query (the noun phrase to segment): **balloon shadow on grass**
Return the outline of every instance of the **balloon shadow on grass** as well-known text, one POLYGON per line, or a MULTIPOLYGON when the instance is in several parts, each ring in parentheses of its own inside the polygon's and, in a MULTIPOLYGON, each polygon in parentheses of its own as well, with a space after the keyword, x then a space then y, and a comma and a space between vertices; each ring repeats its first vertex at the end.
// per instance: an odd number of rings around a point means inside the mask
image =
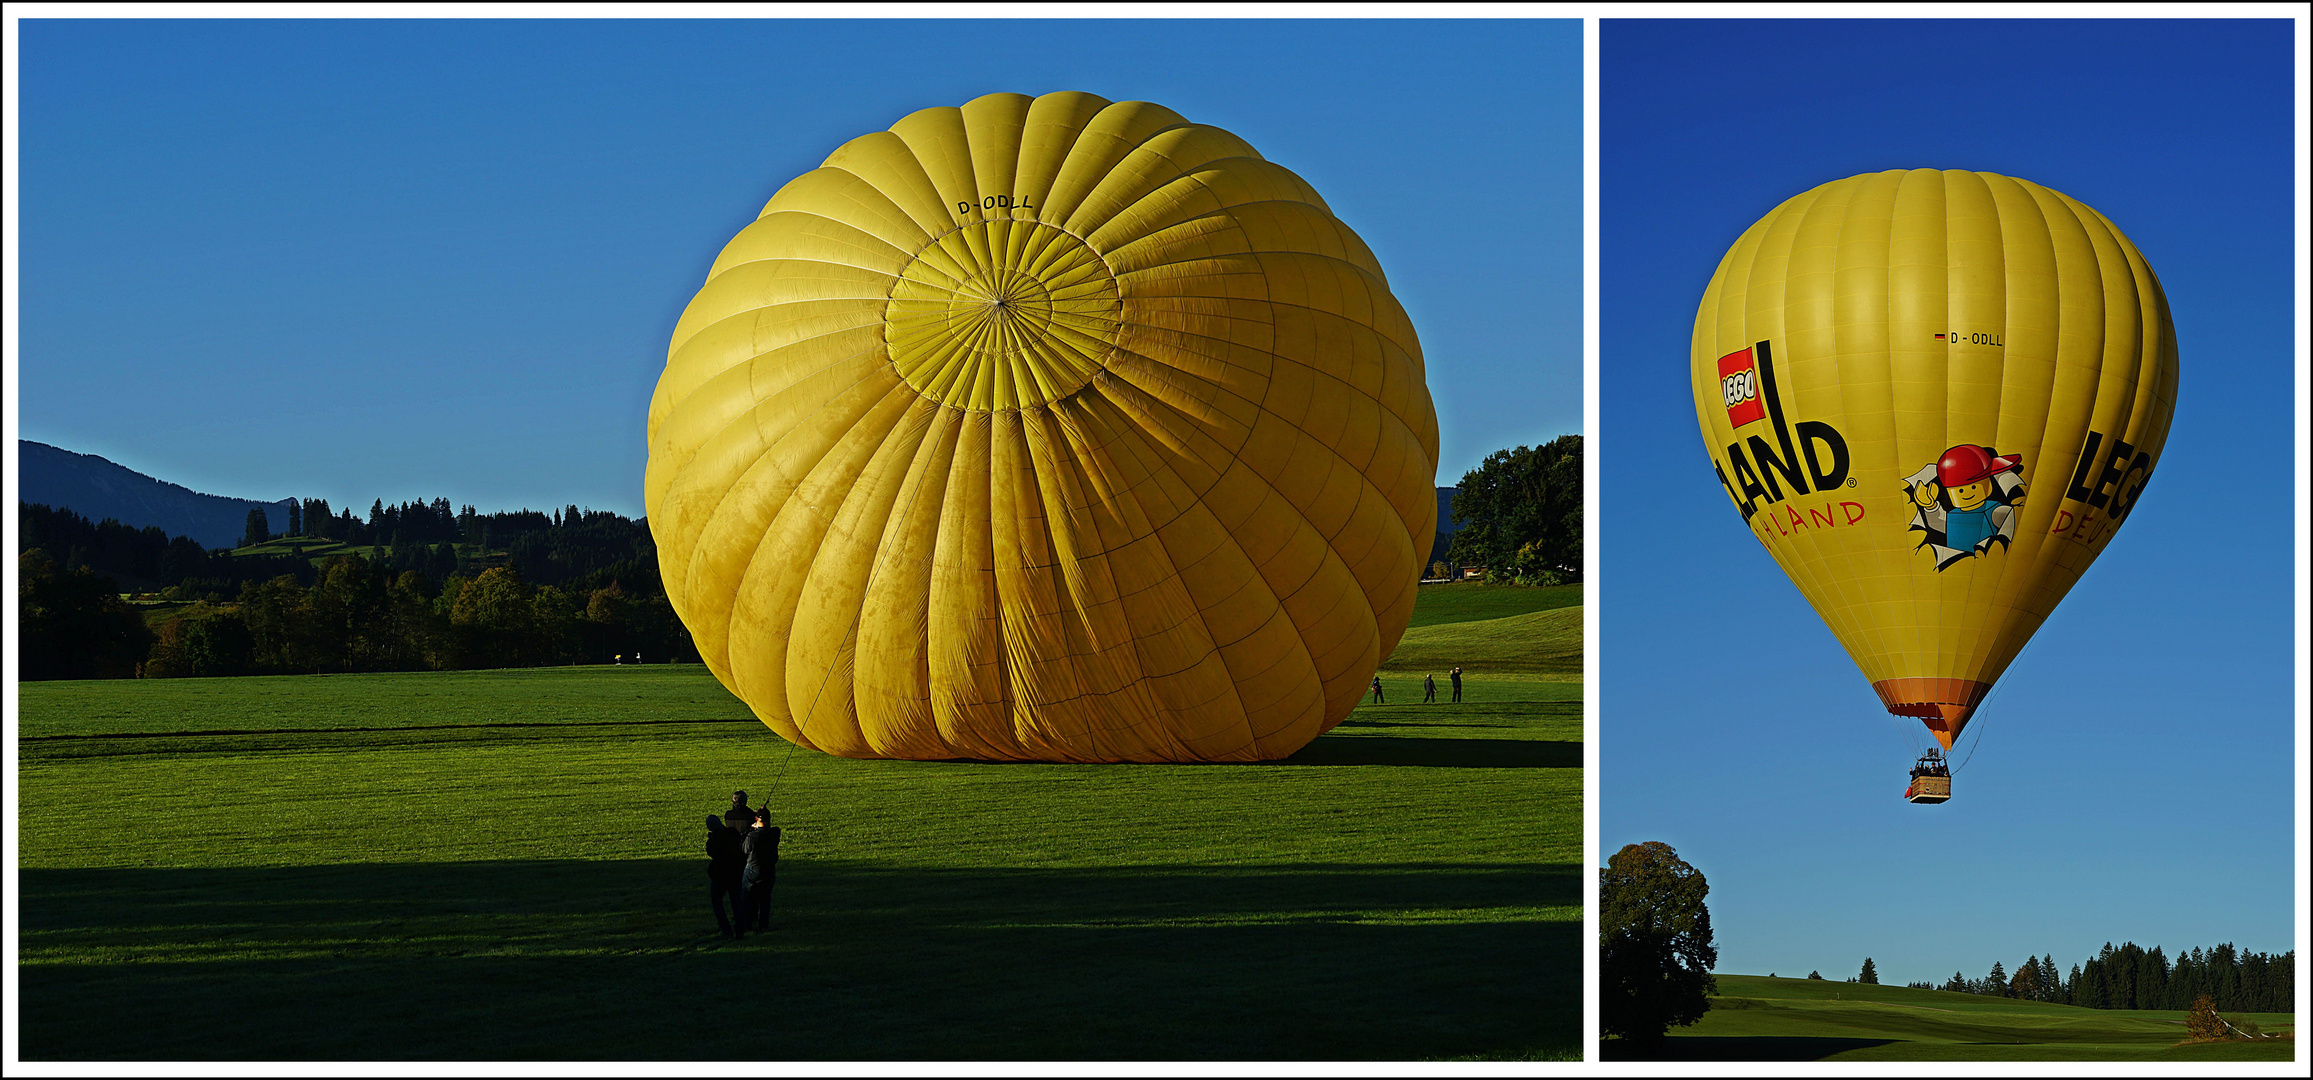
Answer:
POLYGON ((199 869, 22 869, 20 1051, 27 1060, 611 1059, 640 1060, 1164 1060, 1518 1058, 1578 1053, 1581 1000, 1580 904, 1587 878, 1575 864, 1183 865, 1049 869, 895 867, 795 859, 784 862, 773 900, 774 930, 734 942, 715 937, 701 860, 518 861, 199 869))
POLYGON ((1473 738, 1464 739, 1363 735, 1351 737, 1321 737, 1275 765, 1364 765, 1465 768, 1582 768, 1584 751, 1580 742, 1473 738))
POLYGON ((1824 1060, 1840 1053, 1888 1045, 1898 1040, 1837 1037, 1775 1036, 1731 1037, 1722 1036, 1672 1036, 1650 1047, 1622 1040, 1605 1040, 1600 1043, 1602 1061, 1803 1061, 1824 1060))

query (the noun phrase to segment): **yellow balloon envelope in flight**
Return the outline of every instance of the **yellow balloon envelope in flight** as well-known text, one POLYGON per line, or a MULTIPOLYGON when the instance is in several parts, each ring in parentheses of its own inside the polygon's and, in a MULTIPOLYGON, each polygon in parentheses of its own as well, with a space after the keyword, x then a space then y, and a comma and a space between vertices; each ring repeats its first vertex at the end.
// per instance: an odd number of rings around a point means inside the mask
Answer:
POLYGON ((1722 260, 1696 313, 1690 371, 1699 424, 1722 484, 1749 527, 1837 636, 1892 714, 1919 717, 1948 749, 2001 673, 2134 510, 2164 448, 2177 386, 2175 335, 2160 284, 2141 255, 2110 221, 2073 198, 2021 179, 1969 171, 1897 170, 1836 180, 1790 199, 1745 231, 1722 260))
POLYGON ((1304 181, 1231 134, 1148 103, 1060 93, 986 95, 960 107, 926 109, 839 147, 821 167, 789 181, 723 251, 676 327, 650 412, 646 505, 668 594, 714 674, 780 736, 839 756, 1080 761, 1239 761, 1283 758, 1343 719, 1407 627, 1435 522, 1436 423, 1415 333, 1371 252, 1304 181))

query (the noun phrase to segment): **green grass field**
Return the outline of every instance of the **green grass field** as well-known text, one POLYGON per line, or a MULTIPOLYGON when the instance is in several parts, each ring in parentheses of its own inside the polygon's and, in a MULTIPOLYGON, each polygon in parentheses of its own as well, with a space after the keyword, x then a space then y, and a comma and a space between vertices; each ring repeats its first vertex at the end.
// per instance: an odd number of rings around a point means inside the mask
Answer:
MULTIPOLYGON (((2293 1017, 2286 1014, 2242 1014, 2266 1032, 2292 1036, 2283 1039, 2178 1045, 2185 1037, 2184 1012, 2100 1010, 1894 986, 1721 974, 1709 1013, 1691 1027, 1675 1028, 1657 1060, 2054 1061, 2291 1061, 2294 1052, 2293 1017)), ((1621 1042, 1602 1043, 1606 1060, 1635 1058, 1621 1042)))
POLYGON ((277 537, 259 544, 242 546, 232 549, 230 554, 236 557, 261 556, 271 557, 304 556, 317 565, 334 555, 357 555, 367 558, 371 549, 370 545, 357 546, 318 537, 302 537, 277 537))
MULTIPOLYGON (((235 557, 265 556, 269 557, 302 556, 318 568, 331 557, 350 555, 369 558, 375 550, 389 555, 395 550, 391 544, 354 544, 313 536, 283 537, 272 538, 260 544, 240 546, 228 552, 235 557)), ((486 552, 476 545, 460 541, 452 545, 461 556, 469 558, 505 555, 503 550, 486 552)))
POLYGON ((1493 619, 1410 628, 1382 670, 1413 675, 1434 674, 1444 686, 1446 671, 1458 664, 1464 668, 1466 684, 1502 672, 1563 676, 1579 680, 1582 670, 1583 607, 1573 606, 1493 619))
POLYGON ((20 685, 21 1047, 26 1059, 1276 1059, 1579 1058, 1582 752, 1579 674, 1499 671, 1471 680, 1464 705, 1418 705, 1417 676, 1388 676, 1391 705, 1367 706, 1287 762, 1244 766, 1088 766, 850 761, 787 748, 696 665, 20 685), (771 934, 718 940, 706 904, 700 818, 737 786, 770 798, 787 835, 771 934))
POLYGON ((1444 624, 1488 620, 1583 604, 1583 586, 1526 587, 1471 581, 1419 586, 1416 611, 1409 625, 1415 628, 1444 624))

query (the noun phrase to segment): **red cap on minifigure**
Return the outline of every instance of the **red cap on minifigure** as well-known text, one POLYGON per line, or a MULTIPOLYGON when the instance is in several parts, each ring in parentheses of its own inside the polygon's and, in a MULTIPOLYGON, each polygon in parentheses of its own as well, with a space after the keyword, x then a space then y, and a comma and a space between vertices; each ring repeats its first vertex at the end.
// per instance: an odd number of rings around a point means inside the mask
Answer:
POLYGON ((1937 464, 1937 482, 1945 488, 1962 486, 1980 481, 2013 468, 2020 463, 2020 456, 1996 457, 1988 448, 1970 444, 1961 444, 1948 449, 1937 464))

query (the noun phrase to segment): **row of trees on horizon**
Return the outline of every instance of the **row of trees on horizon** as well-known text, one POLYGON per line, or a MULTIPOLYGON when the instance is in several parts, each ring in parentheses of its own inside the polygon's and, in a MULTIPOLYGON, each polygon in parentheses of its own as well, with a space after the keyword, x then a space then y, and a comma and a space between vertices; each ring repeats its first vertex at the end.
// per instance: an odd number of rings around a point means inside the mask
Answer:
POLYGON ((19 503, 19 554, 38 547, 69 571, 84 567, 115 580, 123 592, 160 593, 170 599, 229 599, 246 583, 288 574, 311 586, 319 569, 300 549, 302 541, 370 548, 367 558, 397 570, 421 570, 438 589, 454 573, 471 577, 490 566, 512 565, 533 583, 565 585, 589 572, 623 560, 635 563, 618 571, 630 590, 657 591, 654 550, 644 523, 607 512, 569 508, 551 513, 526 510, 479 515, 470 506, 453 515, 446 500, 390 507, 375 503, 368 523, 327 513, 327 503, 315 499, 297 524, 314 523, 326 532, 260 532, 261 511, 255 511, 241 546, 286 539, 289 550, 274 554, 209 550, 188 536, 170 536, 157 526, 133 527, 111 519, 93 521, 67 508, 19 503))
MULTIPOLYGON (((2061 973, 2052 954, 2026 958, 2012 973, 1996 960, 1985 977, 1971 978, 1959 972, 1940 985, 1925 981, 1907 982, 1908 987, 2106 1009, 2187 1011, 2197 997, 2207 994, 2221 1011, 2284 1012, 2294 1009, 2294 951, 2272 954, 2239 950, 2229 942, 2206 950, 2196 947, 2170 961, 2159 947, 2143 948, 2130 941, 2116 948, 2108 941, 2097 955, 2061 973)), ((1879 982, 1873 959, 1866 957, 1859 973, 1845 981, 1874 985, 1879 982)), ((1812 971, 1807 978, 1822 979, 1812 971)))
MULTIPOLYGON (((487 514, 439 498, 390 504, 375 499, 365 516, 318 499, 293 500, 279 523, 262 508, 250 509, 238 549, 214 550, 156 527, 90 520, 68 508, 19 503, 23 679, 409 670, 600 662, 637 650, 652 659, 696 659, 695 648, 666 600, 647 523, 573 505, 551 511, 520 510, 487 514), (121 593, 187 605, 153 627, 121 593)), ((1452 506, 1460 528, 1449 541, 1456 561, 1489 567, 1492 579, 1547 586, 1581 580, 1582 436, 1569 434, 1541 445, 1497 451, 1464 476, 1452 506)))
MULTIPOLYGON (((21 503, 20 670, 22 679, 154 677, 446 669, 600 662, 638 653, 650 660, 696 660, 696 652, 659 583, 655 550, 645 523, 605 512, 576 510, 448 517, 460 533, 506 542, 503 553, 435 541, 447 502, 403 505, 428 511, 349 538, 398 537, 398 544, 330 557, 319 565, 302 555, 234 555, 110 520, 93 523, 69 510, 21 503), (122 595, 116 573, 171 600, 192 601, 155 626, 122 595)), ((343 527, 348 517, 314 511, 303 522, 343 527)))
MULTIPOLYGON (((1626 845, 1599 871, 1600 1034, 1650 1053, 1661 1048, 1670 1028, 1691 1025, 1706 1015, 1718 990, 1714 969, 1719 958, 1707 903, 1708 879, 1667 844, 1652 841, 1626 845)), ((2160 948, 2108 944, 2097 954, 2060 975, 2052 954, 2027 958, 2012 975, 1997 961, 1981 980, 1956 973, 1947 983, 1909 982, 1912 989, 1952 991, 2091 1008, 2186 1012, 2194 1038, 2220 1038, 2230 1034, 2216 1013, 2286 1013, 2294 1010, 2294 951, 2270 954, 2239 950, 2230 943, 2182 953, 2171 963, 2160 948)), ((1879 984, 1875 961, 1867 956, 1849 983, 1879 984)), ((2254 1037, 2255 1025, 2243 1022, 2242 1029, 2254 1037)), ((1823 980, 1818 970, 1805 978, 1823 980)))
POLYGON ((469 504, 454 509, 446 498, 389 505, 375 499, 365 519, 348 508, 332 511, 326 499, 292 500, 284 528, 276 529, 264 507, 250 509, 240 546, 250 547, 283 537, 308 537, 356 546, 378 545, 399 548, 408 544, 462 544, 485 549, 502 547, 523 536, 569 527, 629 520, 608 511, 583 510, 575 504, 552 511, 519 510, 482 514, 469 504))

